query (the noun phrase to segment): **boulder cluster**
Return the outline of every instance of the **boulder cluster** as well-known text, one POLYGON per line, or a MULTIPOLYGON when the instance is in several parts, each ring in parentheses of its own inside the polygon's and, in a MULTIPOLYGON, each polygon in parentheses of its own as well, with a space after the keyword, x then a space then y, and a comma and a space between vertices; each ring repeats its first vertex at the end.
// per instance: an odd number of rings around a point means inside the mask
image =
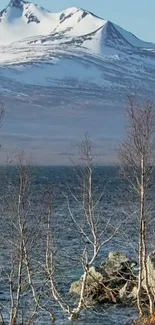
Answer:
MULTIPOLYGON (((89 305, 97 303, 121 303, 125 305, 135 305, 137 297, 138 273, 138 269, 137 262, 128 257, 123 253, 114 251, 109 253, 106 259, 102 262, 100 266, 93 266, 89 268, 87 275, 87 279, 85 289, 85 303, 89 305)), ((154 287, 153 282, 154 280, 155 285, 155 279, 153 280, 153 276, 155 275, 155 254, 151 253, 148 258, 148 266, 150 277, 150 282, 152 287, 154 287)), ((80 295, 83 276, 83 274, 80 279, 72 283, 70 288, 70 292, 75 294, 80 295)), ((144 303, 147 303, 147 297, 145 289, 145 280, 143 286, 143 299, 144 303)))

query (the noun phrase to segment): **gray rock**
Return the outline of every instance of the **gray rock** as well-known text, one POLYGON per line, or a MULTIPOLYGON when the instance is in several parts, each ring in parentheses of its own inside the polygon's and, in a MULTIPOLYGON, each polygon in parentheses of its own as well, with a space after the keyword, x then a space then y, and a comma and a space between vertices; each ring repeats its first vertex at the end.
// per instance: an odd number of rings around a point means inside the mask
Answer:
MULTIPOLYGON (((111 292, 106 286, 105 283, 108 279, 106 274, 103 270, 103 269, 92 266, 89 271, 87 278, 85 294, 85 304, 88 305, 92 304, 99 303, 116 302, 114 295, 111 292)), ((70 291, 72 293, 80 295, 82 282, 83 278, 83 274, 80 279, 81 280, 76 281, 71 284, 70 291)))
MULTIPOLYGON (((103 275, 99 272, 100 268, 97 268, 93 266, 89 269, 89 272, 87 278, 87 290, 93 290, 97 285, 103 281, 103 275)), ((70 291, 71 293, 75 293, 79 295, 81 290, 81 286, 83 278, 83 274, 80 279, 81 280, 76 281, 71 284, 70 291)))
POLYGON ((82 284, 81 280, 77 280, 77 281, 72 282, 70 288, 70 293, 74 293, 75 294, 80 295, 81 287, 81 282, 82 284))
POLYGON ((136 301, 137 295, 137 288, 136 284, 135 284, 132 282, 126 282, 126 283, 119 291, 119 296, 121 301, 126 304, 127 303, 131 303, 136 301))
MULTIPOLYGON (((148 276, 148 281, 153 294, 155 297, 155 251, 154 251, 150 253, 147 258, 147 262, 148 276)), ((143 282, 143 286, 144 288, 146 287, 146 283, 145 278, 143 282)))
MULTIPOLYGON (((85 294, 85 297, 89 304, 89 302, 115 303, 120 302, 127 303, 132 302, 136 300, 137 292, 137 278, 133 272, 136 262, 129 259, 125 254, 118 252, 110 252, 105 260, 100 267, 96 267, 92 266, 89 270, 87 278, 85 294)), ((70 288, 70 292, 76 294, 80 295, 83 276, 82 275, 79 280, 72 283, 70 288)))
POLYGON ((101 266, 106 272, 109 276, 112 275, 120 274, 121 277, 121 275, 123 276, 127 279, 131 276, 133 276, 133 270, 136 264, 136 262, 131 260, 123 253, 115 251, 111 251, 113 252, 109 252, 108 256, 105 260, 101 265, 101 266))

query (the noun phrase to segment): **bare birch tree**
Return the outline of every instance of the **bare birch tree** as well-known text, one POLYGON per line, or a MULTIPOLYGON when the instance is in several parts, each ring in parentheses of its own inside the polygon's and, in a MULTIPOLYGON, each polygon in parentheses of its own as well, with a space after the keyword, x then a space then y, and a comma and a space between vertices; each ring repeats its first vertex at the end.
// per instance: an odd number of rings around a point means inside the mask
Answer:
MULTIPOLYGON (((25 156, 22 152, 17 159, 17 166, 14 171, 15 174, 11 178, 7 176, 7 192, 5 198, 5 212, 4 219, 5 217, 6 230, 3 242, 7 248, 10 264, 7 272, 4 264, 4 270, 9 280, 10 302, 10 325, 15 325, 20 323, 29 325, 34 321, 40 310, 45 310, 41 305, 42 292, 45 284, 44 281, 40 281, 38 286, 39 276, 37 260, 35 257, 36 252, 38 248, 37 245, 41 229, 41 217, 42 213, 40 205, 37 209, 36 202, 36 195, 32 187, 31 170, 31 166, 27 165, 25 156)), ((52 313, 49 314, 53 317, 52 313)))
POLYGON ((47 249, 46 250, 46 261, 45 266, 51 287, 52 295, 63 311, 69 314, 69 319, 73 320, 79 317, 80 313, 86 306, 87 280, 90 268, 98 256, 103 246, 107 244, 115 235, 119 228, 119 224, 117 228, 115 228, 110 225, 110 218, 104 222, 104 212, 100 213, 99 208, 103 196, 102 192, 98 197, 95 193, 93 186, 93 175, 94 171, 93 164, 93 158, 92 143, 87 133, 84 137, 79 146, 80 152, 81 164, 77 168, 76 174, 78 179, 78 183, 74 192, 70 189, 69 195, 63 194, 66 198, 69 215, 74 229, 76 229, 75 236, 79 238, 81 249, 81 256, 79 256, 79 261, 80 259, 84 273, 82 279, 80 295, 76 305, 73 309, 61 296, 55 285, 54 278, 53 253, 52 252, 52 242, 50 230, 51 228, 50 224, 52 217, 52 213, 51 206, 49 206, 48 213, 47 249), (75 214, 75 210, 79 212, 75 214))
POLYGON ((137 304, 140 316, 143 316, 142 299, 142 284, 145 279, 147 296, 149 301, 149 311, 152 315, 154 308, 154 298, 149 284, 147 264, 147 242, 146 231, 148 219, 148 203, 150 188, 154 180, 154 165, 155 161, 154 157, 155 141, 154 134, 155 136, 155 112, 152 104, 149 100, 143 104, 136 105, 134 97, 129 96, 128 120, 128 125, 126 134, 126 138, 121 145, 119 152, 119 156, 121 164, 121 171, 130 184, 131 189, 135 194, 135 198, 139 205, 139 213, 138 217, 139 227, 139 274, 138 281, 137 300, 137 304))

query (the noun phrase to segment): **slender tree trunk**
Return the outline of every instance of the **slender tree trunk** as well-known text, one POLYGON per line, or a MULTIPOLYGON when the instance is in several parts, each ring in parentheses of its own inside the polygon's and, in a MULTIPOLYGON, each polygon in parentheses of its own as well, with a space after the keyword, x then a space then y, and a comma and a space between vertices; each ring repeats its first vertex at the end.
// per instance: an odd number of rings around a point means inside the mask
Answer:
POLYGON ((139 267, 138 282, 137 299, 137 305, 139 313, 139 314, 141 317, 143 313, 142 308, 141 298, 142 292, 142 250, 143 252, 142 243, 142 238, 141 234, 142 224, 140 226, 139 244, 139 267))
POLYGON ((139 258, 139 266, 140 270, 139 273, 138 290, 137 303, 140 315, 142 315, 141 297, 142 293, 142 287, 143 277, 145 281, 147 295, 149 300, 149 307, 150 315, 152 315, 154 308, 154 298, 150 288, 148 277, 148 272, 146 256, 146 226, 145 205, 145 178, 145 158, 143 154, 142 153, 141 164, 141 174, 140 195, 140 237, 139 258))
MULTIPOLYGON (((148 270, 146 257, 146 253, 145 252, 144 267, 144 275, 146 283, 146 288, 147 294, 149 301, 149 309, 150 315, 153 315, 154 309, 154 297, 151 290, 149 282, 148 274, 148 270)), ((146 252, 146 246, 145 248, 146 244, 144 247, 144 248, 146 252)))
POLYGON ((10 314, 12 314, 11 324, 15 324, 14 325, 17 323, 18 314, 19 310, 20 298, 21 292, 22 280, 22 276, 23 260, 23 250, 22 243, 20 243, 20 253, 18 269, 18 277, 17 290, 16 301, 16 305, 14 309, 14 312, 10 314))
POLYGON ((76 319, 78 318, 81 311, 82 310, 85 299, 85 292, 87 280, 88 272, 87 268, 84 273, 82 283, 80 297, 77 307, 78 308, 73 309, 73 310, 69 319, 72 320, 76 319))
POLYGON ((145 214, 144 217, 142 220, 142 236, 143 256, 142 254, 143 258, 142 262, 143 266, 143 274, 145 282, 147 295, 149 300, 149 309, 150 315, 152 315, 154 310, 154 297, 151 290, 149 282, 148 273, 147 259, 146 248, 146 225, 145 214))

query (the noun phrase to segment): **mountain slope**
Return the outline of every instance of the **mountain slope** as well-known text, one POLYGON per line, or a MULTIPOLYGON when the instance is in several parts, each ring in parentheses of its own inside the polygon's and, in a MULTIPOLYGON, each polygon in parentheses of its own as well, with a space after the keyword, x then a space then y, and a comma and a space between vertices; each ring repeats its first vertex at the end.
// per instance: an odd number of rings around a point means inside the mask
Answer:
POLYGON ((24 38, 33 36, 42 35, 47 35, 47 34, 63 32, 67 35, 78 36, 89 33, 103 26, 105 22, 102 19, 95 17, 90 13, 79 8, 70 8, 62 12, 57 14, 53 14, 49 12, 43 8, 31 3, 27 2, 23 0, 12 0, 9 4, 0 14, 0 21, 1 23, 0 28, 1 32, 0 37, 0 44, 5 45, 24 38))
MULTIPOLYGON (((106 162, 115 160, 112 147, 122 134, 122 124, 124 113, 124 105, 127 94, 134 93, 141 98, 155 98, 155 44, 139 40, 134 35, 111 22, 100 18, 85 10, 75 7, 55 14, 24 0, 12 0, 9 4, 0 14, 0 94, 7 107, 6 120, 3 127, 4 147, 9 148, 10 143, 13 148, 18 143, 23 148, 31 148, 31 153, 41 160, 40 163, 47 163, 51 152, 55 163, 60 162, 60 156, 63 162, 74 151, 76 139, 87 129, 97 142, 97 152, 100 157, 103 135, 107 140, 104 144, 107 156, 106 162), (72 145, 71 153, 68 142, 72 145)), ((104 152, 101 158, 105 160, 104 152)))
POLYGON ((59 20, 59 15, 53 15, 47 11, 31 3, 26 2, 21 0, 12 0, 9 4, 0 14, 0 43, 1 45, 5 44, 9 44, 15 41, 22 39, 26 37, 50 33, 54 29, 57 24, 59 20))
POLYGON ((151 89, 154 81, 155 57, 155 45, 137 39, 134 35, 109 21, 100 18, 85 10, 76 7, 70 8, 60 13, 53 14, 39 6, 23 0, 11 0, 9 4, 0 14, 0 75, 2 80, 9 79, 15 82, 28 84, 32 85, 66 87, 71 89, 73 87, 86 89, 91 92, 94 87, 103 90, 107 90, 119 93, 120 92, 137 90, 138 91, 144 87, 146 92, 151 89))
POLYGON ((137 89, 139 92, 144 87, 146 92, 151 88, 154 81, 155 57, 155 45, 137 39, 134 35, 109 21, 100 18, 85 10, 76 7, 70 8, 60 13, 53 14, 39 6, 23 0, 11 0, 9 4, 0 14, 0 75, 2 80, 9 79, 13 81, 32 85, 66 87, 71 89, 73 87, 86 89, 91 92, 94 87, 102 90, 106 89, 121 92, 137 89))
POLYGON ((155 45, 150 43, 144 42, 135 37, 134 35, 118 26, 98 17, 87 11, 76 7, 66 9, 65 11, 58 13, 51 13, 42 7, 23 0, 11 0, 8 6, 0 12, 0 45, 6 45, 29 37, 43 35, 51 35, 51 37, 55 35, 61 34, 65 37, 75 37, 94 36, 100 29, 105 35, 108 42, 111 39, 121 45, 123 43, 140 48, 155 48, 155 45))

